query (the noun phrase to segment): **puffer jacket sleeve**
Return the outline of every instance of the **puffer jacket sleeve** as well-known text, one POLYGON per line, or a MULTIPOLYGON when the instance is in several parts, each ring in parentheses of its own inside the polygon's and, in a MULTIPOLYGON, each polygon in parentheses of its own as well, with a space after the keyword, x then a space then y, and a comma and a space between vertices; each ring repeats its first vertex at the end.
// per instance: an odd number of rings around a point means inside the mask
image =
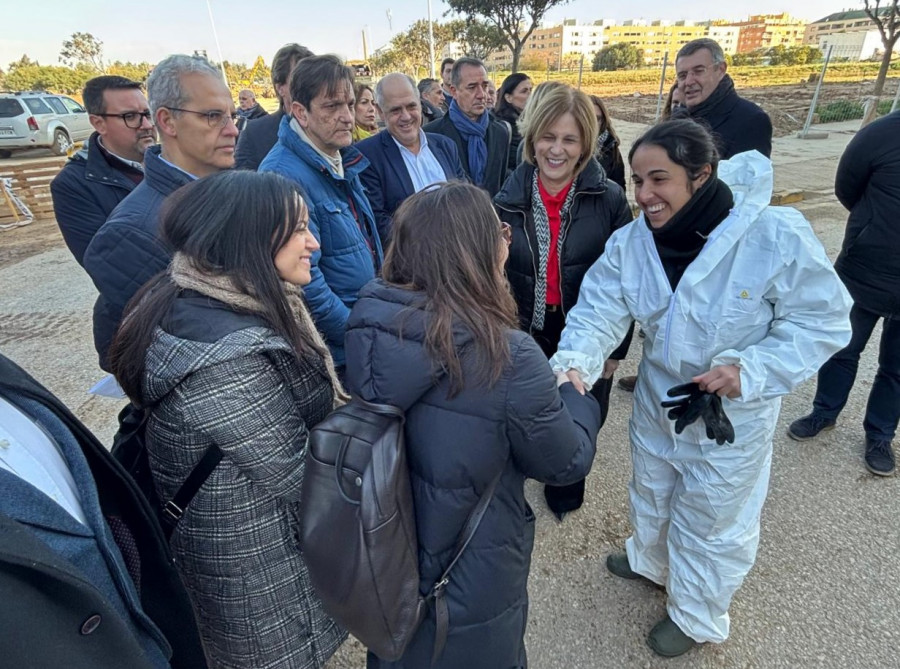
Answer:
POLYGON ((262 353, 246 356, 201 369, 183 382, 185 418, 191 429, 205 434, 247 478, 273 496, 299 502, 304 470, 303 465, 308 439, 308 430, 301 417, 290 392, 271 359, 262 353))
POLYGON ((627 240, 623 231, 614 233, 603 254, 586 273, 580 289, 577 304, 567 313, 566 322, 557 351, 550 361, 552 369, 557 372, 575 368, 589 386, 593 385, 602 374, 605 361, 623 340, 632 324, 633 320, 624 298, 621 280, 622 244, 627 240))
MULTIPOLYGON (((304 297, 318 329, 323 334, 330 348, 342 348, 350 310, 328 285, 319 267, 319 263, 322 255, 321 250, 317 250, 312 254, 311 265, 311 282, 303 288, 304 297)), ((308 226, 317 240, 321 243, 321 232, 311 210, 308 226)))
POLYGON ((835 353, 849 343, 851 332, 849 321, 850 297, 834 270, 821 244, 804 218, 796 212, 789 212, 779 221, 776 248, 780 250, 782 267, 770 281, 764 296, 774 307, 773 321, 767 336, 757 343, 742 350, 728 349, 713 358, 711 366, 736 364, 741 367, 741 395, 736 401, 746 402, 783 396, 810 377, 835 353))
POLYGON ((142 286, 157 274, 167 268, 170 258, 168 251, 160 239, 135 226, 112 224, 117 212, 113 212, 108 222, 99 230, 90 243, 84 255, 84 266, 100 294, 98 304, 102 304, 101 314, 105 316, 102 322, 94 322, 95 342, 102 361, 106 360, 106 350, 121 320, 126 305, 142 286))
POLYGON ((863 129, 851 140, 840 159, 835 178, 835 194, 840 202, 848 211, 853 209, 862 198, 871 177, 873 158, 883 152, 884 138, 879 132, 873 132, 869 129, 874 126, 868 126, 863 129))
POLYGON ((507 396, 508 436, 511 446, 512 458, 518 469, 527 476, 552 485, 566 485, 583 479, 590 470, 596 450, 596 441, 601 419, 599 405, 589 393, 581 396, 569 382, 557 390, 556 381, 538 345, 529 337, 525 337, 515 353, 512 365, 513 373, 507 396))

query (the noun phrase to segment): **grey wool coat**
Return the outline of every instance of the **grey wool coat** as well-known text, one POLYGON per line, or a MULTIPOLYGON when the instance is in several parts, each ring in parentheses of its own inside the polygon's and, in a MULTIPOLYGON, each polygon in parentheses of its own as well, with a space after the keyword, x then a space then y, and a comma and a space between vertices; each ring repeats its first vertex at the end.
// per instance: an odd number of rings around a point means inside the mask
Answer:
POLYGON ((255 316, 236 312, 224 303, 184 290, 156 332, 146 357, 143 396, 152 411, 147 427, 148 450, 155 486, 162 499, 170 499, 211 443, 217 444, 225 456, 191 502, 171 539, 171 549, 194 606, 210 667, 242 669, 316 669, 323 666, 347 635, 323 610, 311 584, 297 541, 299 504, 309 428, 325 417, 332 407, 333 392, 322 360, 298 360, 287 343, 255 316))

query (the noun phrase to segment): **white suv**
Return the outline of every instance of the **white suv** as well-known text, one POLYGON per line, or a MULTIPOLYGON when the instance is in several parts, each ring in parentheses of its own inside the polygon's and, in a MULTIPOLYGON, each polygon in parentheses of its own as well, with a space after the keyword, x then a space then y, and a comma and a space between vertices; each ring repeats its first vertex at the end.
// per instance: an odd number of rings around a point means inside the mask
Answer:
POLYGON ((0 158, 8 158, 13 150, 43 147, 48 148, 56 155, 64 155, 73 143, 86 140, 93 131, 85 107, 68 97, 40 92, 28 91, 11 93, 0 93, 0 158))

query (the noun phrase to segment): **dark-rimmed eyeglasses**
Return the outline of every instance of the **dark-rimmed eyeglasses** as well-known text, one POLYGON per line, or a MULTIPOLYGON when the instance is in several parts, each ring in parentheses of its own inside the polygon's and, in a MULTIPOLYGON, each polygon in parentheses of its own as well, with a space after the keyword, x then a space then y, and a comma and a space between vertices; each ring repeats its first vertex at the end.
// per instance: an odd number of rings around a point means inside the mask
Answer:
POLYGON ((236 111, 229 113, 220 110, 200 111, 191 110, 182 108, 165 107, 171 111, 175 111, 191 113, 197 115, 206 117, 209 127, 213 128, 217 128, 225 127, 229 118, 235 125, 239 115, 236 111))
POLYGON ((149 110, 141 112, 128 112, 117 114, 103 113, 95 115, 106 118, 114 117, 119 118, 124 122, 125 126, 131 129, 139 129, 142 125, 145 119, 152 124, 152 117, 151 112, 149 110))
POLYGON ((505 222, 501 222, 500 232, 501 238, 505 241, 507 245, 510 245, 512 241, 512 233, 511 226, 505 222))

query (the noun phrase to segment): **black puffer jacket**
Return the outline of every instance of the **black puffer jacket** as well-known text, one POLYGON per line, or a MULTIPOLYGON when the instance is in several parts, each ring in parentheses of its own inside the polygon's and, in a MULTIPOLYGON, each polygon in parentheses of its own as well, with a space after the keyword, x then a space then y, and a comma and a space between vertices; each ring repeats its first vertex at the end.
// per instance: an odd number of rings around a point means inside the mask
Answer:
POLYGON ((624 190, 626 188, 624 160, 621 153, 619 140, 609 134, 601 144, 599 140, 595 156, 609 180, 617 184, 624 190))
MULTIPOLYGON (((588 269, 600 257, 611 234, 633 220, 623 189, 608 179, 596 160, 591 160, 574 184, 576 192, 568 217, 561 224, 563 243, 560 258, 560 285, 562 296, 562 308, 565 313, 575 305, 583 278, 588 269)), ((523 162, 516 169, 493 200, 500 218, 512 227, 512 241, 506 272, 518 305, 520 324, 525 331, 529 331, 534 307, 536 266, 539 256, 537 238, 531 206, 532 183, 535 166, 523 162)))
POLYGON ((600 419, 599 407, 589 395, 582 396, 568 383, 559 389, 542 351, 528 335, 511 329, 507 332, 512 360, 492 389, 474 384, 481 362, 472 349, 472 332, 460 325, 453 332, 466 382, 462 391, 450 400, 447 376, 435 381, 436 366, 424 348, 425 329, 429 316, 420 293, 403 290, 376 280, 364 287, 351 313, 345 342, 348 390, 363 399, 402 407, 406 414, 407 452, 416 511, 421 592, 426 594, 454 555, 457 536, 486 486, 498 473, 503 472, 482 522, 454 570, 446 591, 450 628, 444 653, 435 665, 430 664, 434 640, 434 613, 429 614, 399 662, 370 661, 368 669, 494 669, 526 666, 523 637, 527 618, 527 582, 534 537, 534 515, 523 496, 526 476, 557 485, 578 481, 590 471, 600 419))
POLYGON ((836 174, 835 193, 842 204, 850 211, 842 249, 834 266, 856 303, 863 308, 887 317, 897 317, 900 313, 900 212, 900 110, 870 124, 859 132, 848 145, 840 161, 836 174))

